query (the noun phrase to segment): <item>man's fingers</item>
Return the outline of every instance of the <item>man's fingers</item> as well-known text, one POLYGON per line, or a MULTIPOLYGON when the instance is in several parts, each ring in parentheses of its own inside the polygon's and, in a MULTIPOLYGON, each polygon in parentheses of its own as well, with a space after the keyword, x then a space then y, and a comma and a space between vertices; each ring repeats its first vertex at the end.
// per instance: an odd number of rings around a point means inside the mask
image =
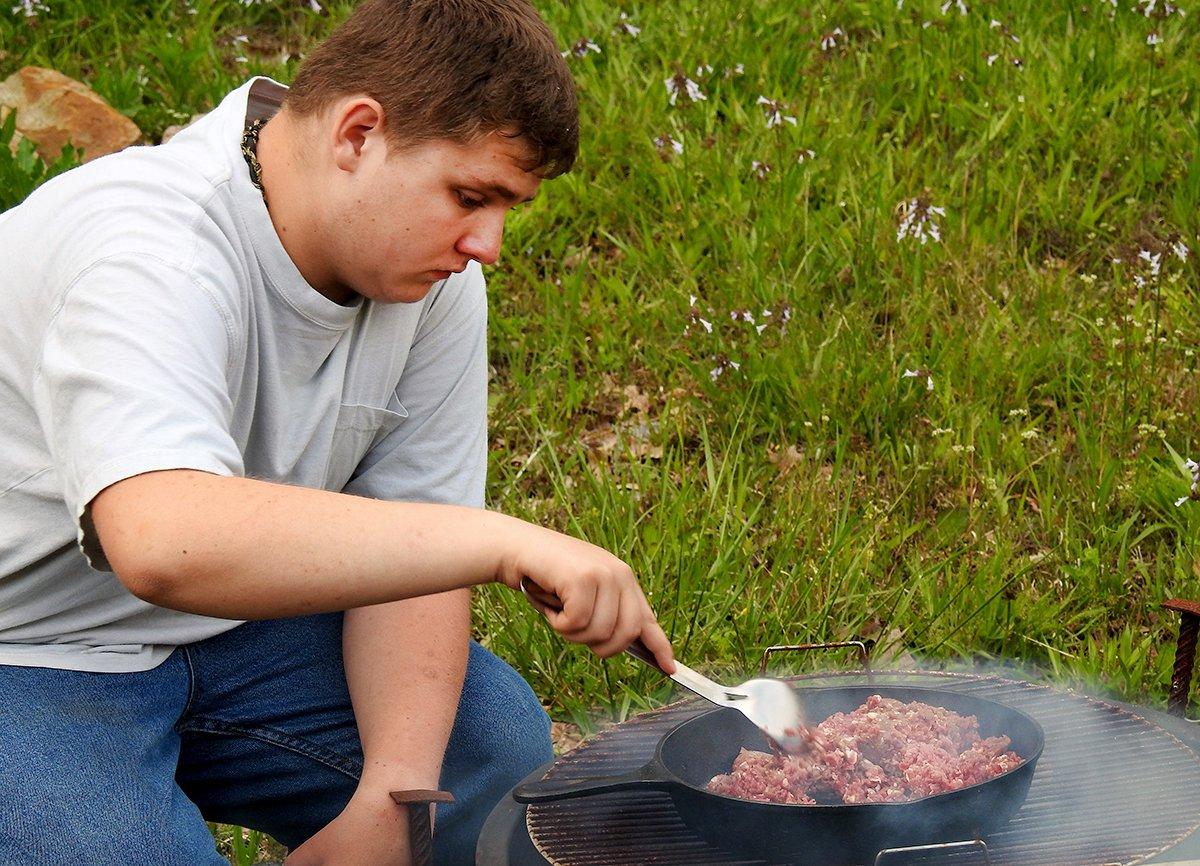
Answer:
POLYGON ((619 601, 619 619, 614 622, 614 628, 599 641, 591 644, 591 649, 602 658, 606 658, 625 650, 638 636, 641 629, 641 617, 643 605, 638 594, 628 591, 621 593, 619 601))
POLYGON ((653 653, 661 668, 668 674, 673 674, 676 669, 673 651, 665 632, 647 609, 647 617, 640 636, 647 648, 653 653))
POLYGON ((586 644, 590 646, 607 642, 613 637, 623 613, 620 594, 609 585, 605 585, 597 592, 590 620, 584 628, 569 636, 571 640, 586 644))
POLYGON ((559 593, 563 606, 561 611, 547 613, 547 618, 551 626, 569 640, 573 640, 572 635, 586 629, 593 616, 600 588, 595 580, 587 582, 577 582, 559 593))

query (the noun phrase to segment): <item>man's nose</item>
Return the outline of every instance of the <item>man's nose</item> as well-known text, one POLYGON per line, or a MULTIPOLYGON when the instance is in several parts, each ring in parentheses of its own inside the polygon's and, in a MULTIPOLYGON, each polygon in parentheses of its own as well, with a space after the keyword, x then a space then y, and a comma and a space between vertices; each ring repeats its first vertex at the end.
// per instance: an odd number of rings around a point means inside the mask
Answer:
POLYGON ((502 240, 504 219, 503 215, 495 216, 488 215, 486 219, 481 219, 460 239, 457 249, 460 253, 487 265, 493 265, 498 261, 502 240))

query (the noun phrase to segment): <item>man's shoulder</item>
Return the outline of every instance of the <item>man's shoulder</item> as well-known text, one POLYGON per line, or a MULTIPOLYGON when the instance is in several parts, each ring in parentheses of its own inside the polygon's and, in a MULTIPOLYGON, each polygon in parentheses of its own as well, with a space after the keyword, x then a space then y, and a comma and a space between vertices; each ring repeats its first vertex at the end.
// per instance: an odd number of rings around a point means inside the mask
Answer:
POLYGON ((199 264, 215 267, 225 275, 236 265, 236 220, 222 202, 221 179, 181 164, 161 147, 133 148, 90 162, 56 177, 39 188, 11 213, 2 228, 3 242, 28 244, 59 260, 59 277, 66 280, 95 261, 122 256, 145 256, 179 268, 190 269, 199 264))

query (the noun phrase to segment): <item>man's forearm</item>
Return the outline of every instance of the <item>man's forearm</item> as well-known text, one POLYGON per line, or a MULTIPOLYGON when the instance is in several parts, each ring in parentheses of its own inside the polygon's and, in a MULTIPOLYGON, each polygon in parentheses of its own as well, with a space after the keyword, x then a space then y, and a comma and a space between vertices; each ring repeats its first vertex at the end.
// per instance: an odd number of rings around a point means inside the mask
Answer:
POLYGON ((346 611, 343 641, 346 675, 364 753, 363 785, 383 791, 410 788, 437 788, 443 755, 454 721, 467 665, 470 615, 470 590, 462 590, 346 611))
POLYGON ((187 470, 175 470, 135 476, 105 489, 95 499, 91 511, 104 551, 116 573, 135 594, 160 606, 211 616, 239 619, 271 618, 348 609, 469 586, 497 579, 501 551, 524 546, 529 527, 521 521, 488 511, 447 505, 393 502, 187 470))

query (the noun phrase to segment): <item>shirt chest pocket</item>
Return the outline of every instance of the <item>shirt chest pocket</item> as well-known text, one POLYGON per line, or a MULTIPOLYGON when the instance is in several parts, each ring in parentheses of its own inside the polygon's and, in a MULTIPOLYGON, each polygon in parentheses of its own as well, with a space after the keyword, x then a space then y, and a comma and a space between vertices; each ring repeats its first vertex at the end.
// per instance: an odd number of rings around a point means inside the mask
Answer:
POLYGON ((348 482, 357 466, 372 447, 397 428, 409 416, 407 411, 393 391, 386 406, 380 407, 355 403, 343 403, 339 407, 326 474, 326 489, 341 490, 348 482))

